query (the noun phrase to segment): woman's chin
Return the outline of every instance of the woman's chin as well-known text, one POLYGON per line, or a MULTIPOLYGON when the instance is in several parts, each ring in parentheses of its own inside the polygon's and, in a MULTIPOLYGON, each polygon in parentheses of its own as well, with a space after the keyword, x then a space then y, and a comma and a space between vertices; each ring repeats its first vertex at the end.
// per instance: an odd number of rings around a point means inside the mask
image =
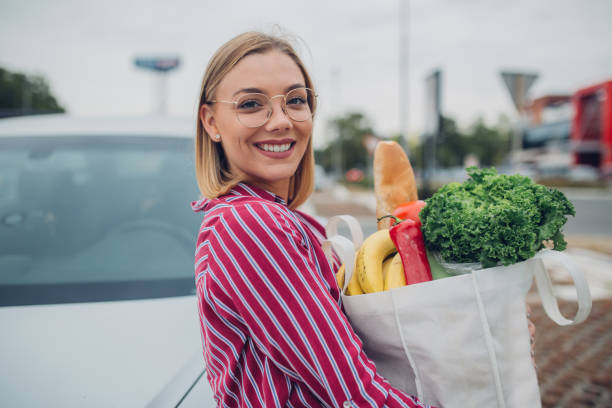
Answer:
POLYGON ((288 164, 286 165, 279 165, 267 167, 262 173, 262 178, 270 182, 278 182, 290 179, 295 173, 297 169, 297 165, 288 164))

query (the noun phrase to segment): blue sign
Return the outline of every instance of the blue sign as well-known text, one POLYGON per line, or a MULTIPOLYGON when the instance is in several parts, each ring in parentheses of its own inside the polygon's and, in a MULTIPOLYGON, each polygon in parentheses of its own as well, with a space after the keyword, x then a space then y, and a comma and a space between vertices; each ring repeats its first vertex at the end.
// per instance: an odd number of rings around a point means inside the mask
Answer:
POLYGON ((136 58, 134 61, 135 65, 142 68, 149 69, 161 72, 166 72, 176 68, 179 66, 180 62, 179 58, 136 58))

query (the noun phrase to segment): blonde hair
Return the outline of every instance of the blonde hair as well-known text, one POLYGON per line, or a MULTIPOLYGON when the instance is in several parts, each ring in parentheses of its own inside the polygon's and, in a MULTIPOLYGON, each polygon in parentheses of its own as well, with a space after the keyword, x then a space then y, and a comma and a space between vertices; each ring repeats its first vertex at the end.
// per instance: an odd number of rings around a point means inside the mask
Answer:
MULTIPOLYGON (((306 87, 314 90, 313 84, 304 65, 292 46, 288 41, 279 37, 258 32, 246 32, 235 37, 221 46, 210 60, 205 72, 202 82, 198 108, 199 113, 203 104, 213 99, 216 91, 220 83, 230 70, 247 55, 275 50, 281 51, 293 59, 302 73, 304 78, 306 87)), ((227 193, 230 189, 243 180, 241 175, 231 174, 226 156, 220 143, 214 143, 204 128, 198 114, 196 127, 195 156, 196 177, 200 191, 204 197, 215 198, 227 193)), ((314 157, 311 134, 305 153, 294 174, 291 178, 287 202, 289 209, 294 209, 303 204, 313 191, 314 183, 314 157)), ((313 101, 309 101, 313 110, 313 101)))

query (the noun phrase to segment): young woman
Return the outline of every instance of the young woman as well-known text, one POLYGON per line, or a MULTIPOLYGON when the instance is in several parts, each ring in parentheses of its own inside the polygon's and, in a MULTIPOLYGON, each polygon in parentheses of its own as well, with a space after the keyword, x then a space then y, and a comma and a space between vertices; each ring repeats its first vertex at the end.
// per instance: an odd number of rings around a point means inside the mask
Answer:
POLYGON ((303 64, 287 40, 255 32, 249 32, 238 36, 223 45, 211 59, 202 81, 196 144, 196 167, 198 184, 204 198, 192 204, 194 210, 203 212, 203 221, 198 235, 195 262, 198 303, 207 374, 219 406, 278 407, 407 407, 424 406, 413 397, 390 386, 363 352, 361 343, 343 313, 335 273, 340 265, 326 259, 321 246, 325 230, 316 220, 295 209, 307 199, 313 188, 314 162, 312 144, 313 116, 316 110, 317 98, 312 82, 303 64))
POLYGON ((202 82, 196 145, 196 166, 199 188, 205 198, 192 204, 194 211, 203 211, 204 219, 197 239, 196 262, 196 285, 207 374, 219 406, 290 407, 338 407, 342 406, 403 407, 422 406, 412 397, 390 386, 363 352, 361 343, 342 312, 335 273, 340 265, 328 262, 321 248, 324 230, 317 221, 296 209, 312 193, 314 168, 312 133, 317 98, 313 84, 303 64, 289 43, 282 39, 256 32, 247 32, 225 43, 211 59, 202 82))

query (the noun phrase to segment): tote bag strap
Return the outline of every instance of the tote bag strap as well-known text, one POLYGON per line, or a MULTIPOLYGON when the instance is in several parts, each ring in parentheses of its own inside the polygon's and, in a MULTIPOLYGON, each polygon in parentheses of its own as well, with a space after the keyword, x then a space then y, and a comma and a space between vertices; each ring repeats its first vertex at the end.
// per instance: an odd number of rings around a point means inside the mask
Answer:
POLYGON ((569 272, 573 280, 576 289, 578 309, 573 319, 568 319, 561 314, 550 277, 544 268, 536 268, 535 277, 537 288, 545 311, 551 320, 562 326, 578 324, 584 321, 588 316, 592 307, 592 301, 589 287, 584 275, 576 266, 567 255, 555 250, 546 249, 537 253, 535 257, 543 260, 550 259, 559 263, 569 272))
POLYGON ((424 401, 422 382, 420 372, 417 367, 414 359, 408 348, 404 335, 403 326, 402 326, 397 305, 396 296, 397 291, 393 290, 390 290, 391 299, 393 304, 394 315, 396 327, 398 331, 402 345, 404 353, 407 358, 412 370, 415 377, 415 384, 417 392, 417 397, 420 401, 424 401))
POLYGON ((329 262, 333 260, 332 252, 332 247, 336 252, 341 261, 345 266, 345 277, 342 292, 344 295, 352 277, 354 269, 354 261, 356 252, 361 246, 363 242, 363 233, 360 225, 355 217, 348 215, 339 215, 330 218, 325 228, 327 240, 322 243, 322 248, 329 262), (342 221, 348 226, 351 237, 350 239, 338 234, 338 226, 342 221))
POLYGON ((505 408, 505 404, 499 366, 495 351, 494 342, 490 327, 481 295, 481 292, 477 277, 477 271, 472 271, 471 274, 475 297, 479 313, 482 330, 489 359, 489 364, 492 371, 496 391, 497 403, 497 408, 505 408))

